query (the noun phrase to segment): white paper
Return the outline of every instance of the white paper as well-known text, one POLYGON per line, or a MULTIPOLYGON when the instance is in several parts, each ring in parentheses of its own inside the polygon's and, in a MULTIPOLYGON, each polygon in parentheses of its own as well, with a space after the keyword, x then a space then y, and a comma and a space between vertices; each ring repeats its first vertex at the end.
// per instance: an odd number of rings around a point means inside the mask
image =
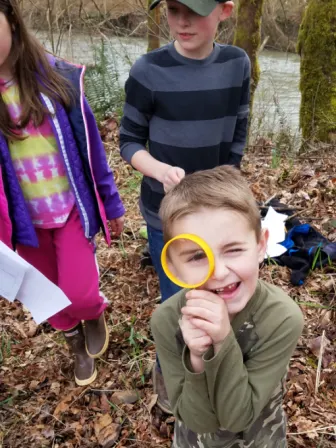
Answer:
POLYGON ((265 217, 262 221, 262 227, 264 230, 266 227, 269 231, 269 238, 266 251, 265 258, 272 257, 276 257, 280 256, 288 250, 279 243, 283 242, 286 237, 285 222, 288 216, 277 212, 270 206, 269 209, 265 217))
POLYGON ((0 296, 7 298, 9 301, 13 302, 17 296, 19 290, 23 281, 24 276, 27 269, 22 263, 18 263, 9 256, 4 253, 0 257, 0 296))
POLYGON ((39 324, 70 305, 71 303, 64 293, 35 268, 24 260, 0 241, 0 294, 7 299, 11 300, 15 292, 15 288, 10 286, 10 279, 3 283, 2 281, 10 270, 10 276, 16 279, 16 286, 19 282, 19 287, 14 297, 21 302, 31 313, 37 324, 39 324), (6 261, 8 265, 4 270, 2 266, 6 266, 6 261), (23 277, 21 278, 23 270, 23 277), (7 289, 10 293, 8 295, 7 289))

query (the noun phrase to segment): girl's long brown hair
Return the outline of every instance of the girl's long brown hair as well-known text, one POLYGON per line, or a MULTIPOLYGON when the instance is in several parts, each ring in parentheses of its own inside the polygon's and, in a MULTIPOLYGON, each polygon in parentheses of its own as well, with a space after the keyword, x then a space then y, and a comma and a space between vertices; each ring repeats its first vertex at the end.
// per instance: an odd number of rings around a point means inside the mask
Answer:
POLYGON ((47 112, 41 101, 39 93, 43 93, 47 95, 54 104, 56 101, 60 102, 66 107, 70 106, 72 99, 69 83, 50 65, 44 47, 29 32, 24 23, 20 9, 16 0, 0 0, 0 12, 4 13, 12 31, 12 45, 9 57, 12 70, 13 76, 18 85, 20 100, 22 111, 19 125, 14 123, 10 117, 7 107, 0 94, 0 130, 7 139, 21 139, 17 131, 25 127, 31 119, 36 127, 41 124, 47 112))

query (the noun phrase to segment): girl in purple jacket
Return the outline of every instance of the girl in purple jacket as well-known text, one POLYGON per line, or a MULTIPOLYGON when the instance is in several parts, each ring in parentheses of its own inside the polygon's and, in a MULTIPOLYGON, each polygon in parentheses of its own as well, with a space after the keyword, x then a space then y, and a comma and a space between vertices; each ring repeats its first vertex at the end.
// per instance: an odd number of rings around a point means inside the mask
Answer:
POLYGON ((109 219, 114 237, 122 232, 124 210, 111 171, 108 166, 104 150, 93 114, 84 96, 83 89, 84 68, 47 56, 43 48, 26 29, 16 0, 1 0, 0 5, 0 239, 13 248, 24 258, 64 291, 72 304, 48 320, 55 329, 63 331, 66 340, 75 356, 75 380, 78 385, 87 385, 94 381, 97 375, 94 358, 101 356, 108 347, 108 331, 104 316, 106 300, 99 290, 99 275, 96 263, 94 237, 101 228, 109 244, 110 239, 107 223, 109 219))

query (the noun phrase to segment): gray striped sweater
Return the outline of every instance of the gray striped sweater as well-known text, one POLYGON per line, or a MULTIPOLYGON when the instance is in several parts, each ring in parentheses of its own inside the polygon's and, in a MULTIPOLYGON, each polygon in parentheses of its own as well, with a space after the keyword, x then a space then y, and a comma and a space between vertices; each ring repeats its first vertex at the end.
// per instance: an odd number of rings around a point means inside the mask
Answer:
MULTIPOLYGON (((250 63, 248 56, 242 49, 233 46, 214 44, 213 52, 205 59, 197 60, 184 57, 176 51, 173 42, 139 58, 132 67, 125 87, 126 99, 120 132, 120 148, 122 157, 130 163, 134 154, 148 145, 148 150, 153 157, 162 162, 183 168, 187 174, 225 164, 239 165, 246 141, 249 109, 250 63)), ((157 229, 161 228, 158 212, 164 193, 162 184, 153 178, 144 176, 141 188, 140 208, 147 223, 157 229)))

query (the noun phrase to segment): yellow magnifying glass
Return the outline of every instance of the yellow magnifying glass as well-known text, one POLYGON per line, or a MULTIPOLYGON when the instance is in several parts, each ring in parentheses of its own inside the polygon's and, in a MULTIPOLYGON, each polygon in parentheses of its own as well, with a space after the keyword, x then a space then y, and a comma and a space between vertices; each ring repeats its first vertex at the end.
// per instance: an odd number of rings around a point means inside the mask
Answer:
POLYGON ((214 270, 215 262, 213 253, 209 245, 201 238, 196 235, 190 234, 180 234, 167 242, 164 247, 161 254, 161 261, 164 272, 171 281, 183 288, 193 289, 198 288, 208 281, 214 270))

